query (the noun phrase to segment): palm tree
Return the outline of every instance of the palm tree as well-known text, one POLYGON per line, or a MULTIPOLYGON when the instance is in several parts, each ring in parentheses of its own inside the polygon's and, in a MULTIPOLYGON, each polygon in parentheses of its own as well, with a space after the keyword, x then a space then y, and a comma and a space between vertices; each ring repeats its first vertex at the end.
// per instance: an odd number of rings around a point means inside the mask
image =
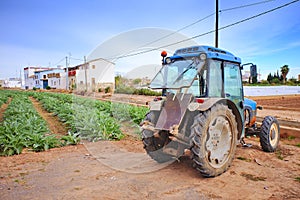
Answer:
POLYGON ((287 65, 285 65, 281 67, 281 72, 283 79, 283 83, 285 84, 287 73, 288 75, 289 70, 289 66, 287 65))

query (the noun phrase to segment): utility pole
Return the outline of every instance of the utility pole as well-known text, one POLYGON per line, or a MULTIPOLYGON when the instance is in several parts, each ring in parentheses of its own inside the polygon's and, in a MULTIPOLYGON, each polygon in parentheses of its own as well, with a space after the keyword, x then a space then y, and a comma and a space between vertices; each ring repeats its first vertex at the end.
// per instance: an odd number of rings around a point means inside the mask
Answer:
POLYGON ((216 15, 215 28, 215 47, 218 48, 218 28, 219 14, 219 2, 220 1, 216 0, 216 13, 215 11, 216 15))
POLYGON ((87 69, 86 56, 84 56, 84 62, 85 76, 85 92, 87 92, 88 85, 87 84, 87 69))
POLYGON ((20 77, 21 89, 23 85, 22 84, 22 73, 20 69, 20 77))
POLYGON ((68 58, 66 55, 66 90, 70 89, 68 87, 69 85, 69 81, 68 78, 69 80, 68 75, 68 71, 69 73, 68 68, 68 58))

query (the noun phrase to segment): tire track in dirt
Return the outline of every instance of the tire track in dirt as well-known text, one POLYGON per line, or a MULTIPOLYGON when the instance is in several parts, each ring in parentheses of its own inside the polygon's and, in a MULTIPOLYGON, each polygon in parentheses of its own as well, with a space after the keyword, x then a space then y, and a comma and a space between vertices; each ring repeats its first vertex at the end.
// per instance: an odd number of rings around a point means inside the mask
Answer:
POLYGON ((0 108, 0 122, 2 122, 4 118, 4 113, 8 107, 10 103, 12 100, 12 98, 10 97, 7 102, 3 104, 0 108))
POLYGON ((42 106, 35 98, 31 97, 28 98, 32 101, 34 107, 37 111, 47 123, 48 127, 53 134, 64 135, 66 135, 68 131, 66 127, 65 127, 63 123, 61 123, 57 117, 52 115, 52 113, 47 112, 42 106))

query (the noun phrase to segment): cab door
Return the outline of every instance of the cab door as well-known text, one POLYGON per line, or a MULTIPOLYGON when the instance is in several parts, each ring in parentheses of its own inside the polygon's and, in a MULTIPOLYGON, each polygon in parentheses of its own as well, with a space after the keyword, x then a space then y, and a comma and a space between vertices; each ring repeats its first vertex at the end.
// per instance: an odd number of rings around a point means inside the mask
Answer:
POLYGON ((224 88, 225 98, 227 98, 231 100, 235 103, 238 104, 243 101, 243 91, 242 78, 240 68, 241 67, 237 64, 236 63, 224 62, 224 88))
POLYGON ((240 130, 240 137, 238 138, 243 138, 245 134, 244 123, 244 107, 243 103, 244 99, 243 91, 242 78, 241 72, 239 64, 227 62, 223 62, 224 75, 223 73, 224 81, 224 85, 223 90, 224 88, 224 94, 225 98, 230 99, 235 104, 237 109, 238 109, 240 116, 236 118, 239 122, 238 118, 240 118, 241 122, 241 124, 238 123, 238 130, 240 130))

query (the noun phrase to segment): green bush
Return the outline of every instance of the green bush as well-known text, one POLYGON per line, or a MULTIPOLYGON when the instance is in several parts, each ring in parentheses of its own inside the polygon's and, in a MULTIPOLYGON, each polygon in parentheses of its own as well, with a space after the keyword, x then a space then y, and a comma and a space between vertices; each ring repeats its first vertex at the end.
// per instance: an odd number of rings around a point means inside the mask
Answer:
POLYGON ((126 94, 133 94, 135 90, 134 88, 126 86, 121 86, 115 89, 115 93, 126 94))
POLYGON ((147 96, 160 96, 162 95, 161 92, 154 91, 150 89, 146 88, 136 89, 132 87, 125 86, 121 86, 121 87, 116 88, 115 93, 126 94, 144 95, 147 96))
POLYGON ((105 93, 110 93, 111 91, 111 87, 106 87, 105 89, 105 93))

